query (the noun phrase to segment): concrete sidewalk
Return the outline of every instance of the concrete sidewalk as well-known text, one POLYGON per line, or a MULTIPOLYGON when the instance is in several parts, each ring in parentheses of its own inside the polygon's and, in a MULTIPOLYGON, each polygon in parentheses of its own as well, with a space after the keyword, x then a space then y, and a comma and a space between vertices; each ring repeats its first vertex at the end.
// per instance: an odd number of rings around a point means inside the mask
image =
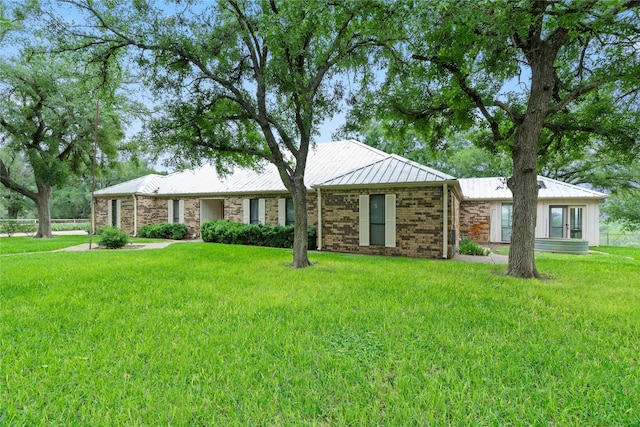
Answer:
MULTIPOLYGON (((144 243, 137 243, 133 242, 128 244, 118 250, 135 250, 156 249, 160 249, 164 248, 178 241, 162 241, 164 242, 144 243)), ((74 251, 89 251, 89 243, 85 243, 83 244, 69 247, 56 250, 53 252, 74 251)), ((99 246, 97 242, 93 242, 91 250, 110 250, 106 248, 99 246)))
POLYGON ((456 253, 452 260, 456 261, 469 262, 489 264, 499 264, 504 265, 508 264, 508 256, 491 253, 487 256, 481 256, 467 255, 456 253))

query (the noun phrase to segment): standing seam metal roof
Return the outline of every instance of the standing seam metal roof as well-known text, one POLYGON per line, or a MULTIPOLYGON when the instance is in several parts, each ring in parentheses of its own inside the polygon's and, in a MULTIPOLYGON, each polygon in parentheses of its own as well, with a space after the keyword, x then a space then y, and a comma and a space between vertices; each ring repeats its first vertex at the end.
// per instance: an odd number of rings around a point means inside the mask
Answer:
POLYGON ((454 177, 396 155, 388 155, 387 157, 376 162, 362 167, 358 169, 318 184, 317 187, 332 186, 352 186, 363 185, 416 183, 423 182, 437 182, 455 180, 454 177))
MULTIPOLYGON (((275 165, 265 162, 258 170, 238 167, 226 176, 219 176, 214 166, 208 164, 201 167, 175 173, 165 176, 156 176, 159 180, 149 180, 148 185, 141 186, 138 181, 147 179, 150 175, 97 191, 95 195, 124 194, 146 194, 169 195, 205 194, 255 193, 270 192, 287 192, 275 165)), ((305 173, 305 183, 308 188, 332 178, 381 160, 389 156, 387 153, 352 140, 318 144, 309 151, 305 173)))
MULTIPOLYGON (((499 177, 493 177, 489 178, 468 178, 459 180, 465 200, 511 200, 513 197, 511 190, 507 186, 505 178, 499 177)), ((542 176, 538 176, 538 181, 544 184, 543 188, 539 188, 538 199, 603 199, 607 197, 606 194, 542 176)))

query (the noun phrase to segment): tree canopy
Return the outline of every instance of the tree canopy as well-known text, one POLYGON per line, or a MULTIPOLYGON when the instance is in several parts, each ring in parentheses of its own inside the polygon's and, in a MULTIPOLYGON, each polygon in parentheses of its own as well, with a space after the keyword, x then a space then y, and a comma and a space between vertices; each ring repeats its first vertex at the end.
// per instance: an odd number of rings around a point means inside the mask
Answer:
MULTIPOLYGON (((25 182, 23 176, 14 174, 4 161, 0 158, 0 181, 5 187, 34 201, 38 210, 39 228, 36 237, 51 237, 50 216, 50 200, 53 186, 63 186, 71 175, 90 174, 94 139, 96 108, 95 82, 84 71, 74 68, 72 57, 58 56, 54 57, 27 49, 14 59, 2 59, 0 66, 0 127, 2 134, 2 147, 9 152, 19 153, 26 159, 32 175, 30 182, 25 182)), ((105 103, 101 117, 98 142, 104 159, 115 159, 117 155, 116 142, 122 138, 120 113, 107 107, 114 104, 105 103)))
POLYGON ((389 5, 375 0, 340 2, 243 1, 231 0, 203 4, 172 2, 155 5, 145 2, 98 2, 79 0, 67 0, 86 20, 84 24, 72 25, 60 18, 52 17, 68 49, 92 51, 94 60, 109 66, 115 65, 109 61, 126 47, 131 63, 137 66, 144 80, 161 105, 162 113, 147 126, 149 140, 157 147, 172 152, 175 157, 193 162, 215 161, 219 169, 268 161, 277 167, 285 187, 292 193, 295 215, 294 267, 308 266, 305 171, 308 152, 312 147, 321 122, 335 113, 347 89, 341 81, 345 70, 360 70, 365 83, 369 74, 368 48, 379 43, 376 32, 390 14, 389 5))
POLYGON ((640 2, 636 1, 477 1, 430 1, 410 3, 404 8, 404 41, 396 46, 387 77, 371 103, 363 101, 355 116, 362 119, 373 107, 391 129, 412 129, 434 145, 443 144, 445 135, 472 128, 485 131, 474 141, 494 153, 507 152, 512 160, 512 173, 507 183, 514 196, 512 241, 508 274, 520 277, 538 277, 533 254, 537 203, 537 176, 540 166, 558 157, 577 156, 600 145, 602 151, 615 152, 629 160, 638 159, 640 135, 638 100, 640 88, 640 33, 638 29, 640 2))

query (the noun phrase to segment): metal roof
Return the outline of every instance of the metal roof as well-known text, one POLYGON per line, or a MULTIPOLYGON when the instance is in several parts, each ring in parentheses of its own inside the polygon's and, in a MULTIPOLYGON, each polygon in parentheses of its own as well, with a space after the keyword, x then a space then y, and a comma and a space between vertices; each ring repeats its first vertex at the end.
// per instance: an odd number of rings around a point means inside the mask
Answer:
POLYGON ((155 174, 151 174, 101 189, 95 191, 95 195, 138 194, 149 194, 156 190, 165 176, 155 174))
POLYGON ((422 182, 437 182, 455 180, 454 177, 396 155, 388 155, 387 157, 378 161, 329 180, 323 182, 317 186, 321 187, 328 186, 349 186, 368 185, 391 184, 424 183, 422 182))
MULTIPOLYGON (((507 186, 505 177, 492 177, 490 178, 475 178, 459 179, 461 188, 465 200, 510 200, 513 198, 511 190, 507 186)), ((538 194, 538 199, 603 199, 608 196, 603 193, 566 183, 542 176, 538 176, 538 181, 541 185, 538 194)))
MULTIPOLYGON (((150 176, 140 178, 100 190, 96 195, 122 194, 153 194, 162 195, 250 193, 275 192, 283 192, 287 191, 274 164, 264 162, 257 170, 249 168, 236 167, 228 174, 224 176, 219 176, 214 166, 208 164, 194 169, 178 172, 165 176, 152 175, 160 179, 152 185, 142 187, 138 182, 150 176)), ((388 154, 359 142, 351 140, 317 144, 314 148, 310 149, 305 172, 305 183, 308 188, 327 180, 381 160, 389 156, 388 154)))

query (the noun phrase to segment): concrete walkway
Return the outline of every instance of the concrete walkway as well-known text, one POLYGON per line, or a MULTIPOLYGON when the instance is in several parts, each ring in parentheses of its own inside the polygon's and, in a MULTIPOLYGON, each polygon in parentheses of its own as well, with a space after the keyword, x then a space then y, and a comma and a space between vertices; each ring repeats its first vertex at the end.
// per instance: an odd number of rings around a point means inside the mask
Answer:
MULTIPOLYGON (((165 242, 143 243, 137 243, 133 242, 126 245, 119 250, 134 250, 157 249, 161 249, 166 247, 173 243, 177 241, 163 241, 165 242)), ((86 243, 78 245, 69 247, 56 250, 53 252, 74 251, 89 251, 89 243, 86 243)), ((97 242, 93 242, 91 250, 109 250, 104 247, 100 247, 97 242)))
POLYGON ((483 256, 465 255, 456 253, 453 259, 454 261, 471 262, 489 264, 508 264, 508 256, 491 253, 487 256, 483 256))

